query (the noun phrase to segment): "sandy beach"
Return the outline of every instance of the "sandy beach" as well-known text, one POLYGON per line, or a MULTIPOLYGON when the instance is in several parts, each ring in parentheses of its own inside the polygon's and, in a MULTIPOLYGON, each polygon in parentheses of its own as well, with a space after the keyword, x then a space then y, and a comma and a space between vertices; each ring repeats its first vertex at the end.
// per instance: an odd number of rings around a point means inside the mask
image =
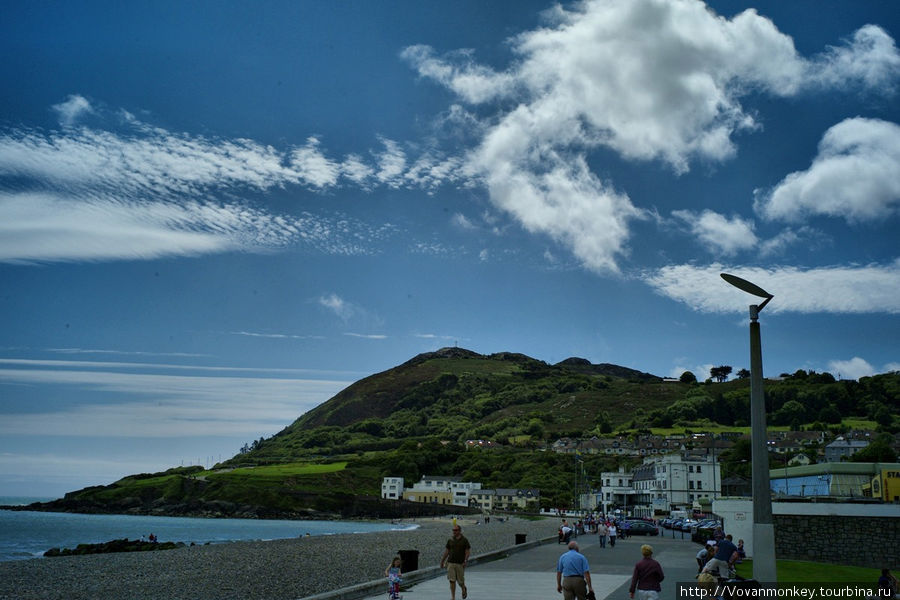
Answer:
MULTIPOLYGON (((436 518, 408 522, 420 526, 415 530, 321 536, 259 542, 240 542, 192 547, 156 552, 139 552, 36 559, 0 563, 0 600, 54 600, 139 598, 143 600, 205 599, 216 600, 294 600, 315 594, 382 578, 384 569, 399 550, 419 550, 419 568, 437 566, 451 528, 451 518, 436 518)), ((487 524, 476 524, 475 519, 459 519, 464 534, 470 541, 475 555, 514 545, 516 534, 525 534, 530 541, 557 534, 558 522, 555 518, 536 521, 513 518, 500 523, 495 517, 487 524)))

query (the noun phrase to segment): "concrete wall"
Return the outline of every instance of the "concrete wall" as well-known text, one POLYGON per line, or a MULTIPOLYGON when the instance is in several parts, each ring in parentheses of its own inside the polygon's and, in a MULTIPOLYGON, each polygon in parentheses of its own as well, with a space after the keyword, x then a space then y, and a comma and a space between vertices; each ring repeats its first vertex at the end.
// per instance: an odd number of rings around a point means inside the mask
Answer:
MULTIPOLYGON (((782 559, 793 559, 881 568, 900 569, 900 504, 861 504, 806 502, 773 502, 772 508, 775 533, 776 557, 782 559)), ((725 531, 733 535, 734 540, 744 539, 748 558, 753 556, 752 514, 752 500, 727 498, 714 500, 713 511, 724 519, 725 531)))

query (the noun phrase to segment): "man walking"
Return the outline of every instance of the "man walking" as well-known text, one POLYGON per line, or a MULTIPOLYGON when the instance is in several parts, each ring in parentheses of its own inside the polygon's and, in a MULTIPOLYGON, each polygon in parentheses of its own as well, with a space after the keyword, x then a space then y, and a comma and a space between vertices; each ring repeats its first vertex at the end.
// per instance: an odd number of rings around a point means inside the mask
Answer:
POLYGON ((443 554, 440 563, 441 568, 447 567, 447 577, 450 583, 451 600, 456 600, 456 588, 457 582, 460 586, 463 600, 467 599, 467 588, 465 584, 464 571, 470 555, 471 548, 469 542, 461 533, 461 526, 454 524, 452 530, 452 537, 448 540, 443 554))
POLYGON ((643 558, 635 565, 632 578, 631 584, 629 589, 630 597, 634 599, 636 590, 638 595, 638 600, 658 600, 661 589, 660 583, 664 578, 664 574, 661 566, 656 560, 652 559, 653 548, 649 545, 641 545, 641 551, 643 558))
POLYGON ((588 561, 585 556, 580 553, 578 543, 573 541, 568 544, 568 551, 561 556, 558 561, 556 577, 558 593, 563 593, 565 600, 586 600, 588 591, 593 591, 588 561))
POLYGON ((606 538, 608 533, 608 529, 605 523, 601 520, 598 525, 597 529, 599 541, 601 548, 606 548, 606 538))

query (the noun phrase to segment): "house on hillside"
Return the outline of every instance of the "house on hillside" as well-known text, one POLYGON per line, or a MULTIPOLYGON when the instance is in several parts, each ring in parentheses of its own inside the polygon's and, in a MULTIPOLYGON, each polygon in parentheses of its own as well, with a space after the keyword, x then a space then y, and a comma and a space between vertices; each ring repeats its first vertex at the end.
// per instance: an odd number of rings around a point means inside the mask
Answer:
POLYGON ((825 446, 825 462, 830 463, 845 460, 860 450, 867 447, 870 443, 865 440, 849 440, 839 437, 836 440, 825 446))
POLYGON ((403 495, 404 478, 400 477, 384 477, 381 488, 381 497, 385 499, 401 499, 403 495))

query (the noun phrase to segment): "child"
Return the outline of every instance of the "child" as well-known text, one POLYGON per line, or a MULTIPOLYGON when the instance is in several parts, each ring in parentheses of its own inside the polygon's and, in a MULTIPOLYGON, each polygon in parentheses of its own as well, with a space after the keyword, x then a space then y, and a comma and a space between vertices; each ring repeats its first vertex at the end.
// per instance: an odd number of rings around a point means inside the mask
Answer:
POLYGON ((389 587, 388 591, 390 600, 399 600, 400 598, 401 568, 401 559, 399 556, 395 556, 392 561, 385 570, 385 574, 388 578, 389 587))

